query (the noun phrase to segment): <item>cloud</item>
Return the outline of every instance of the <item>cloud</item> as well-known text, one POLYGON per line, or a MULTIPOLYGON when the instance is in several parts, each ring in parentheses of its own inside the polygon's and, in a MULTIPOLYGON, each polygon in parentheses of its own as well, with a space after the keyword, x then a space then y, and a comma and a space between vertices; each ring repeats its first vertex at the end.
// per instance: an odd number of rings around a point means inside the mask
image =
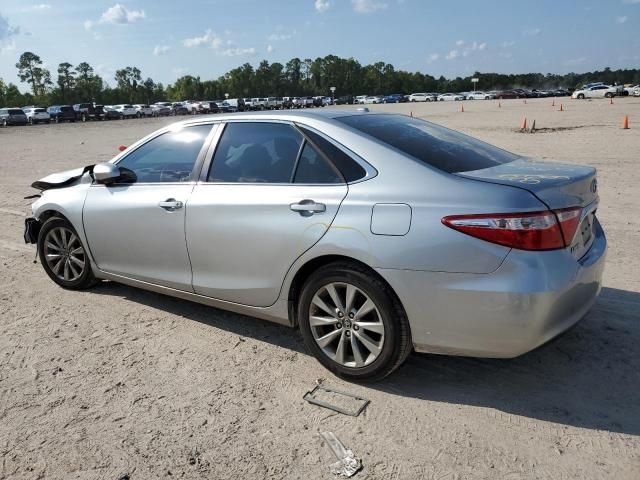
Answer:
POLYGON ((7 18, 3 17, 0 13, 0 53, 4 53, 15 50, 16 47, 16 43, 13 37, 19 33, 20 31, 19 27, 11 26, 7 18))
POLYGON ((617 16, 616 19, 616 23, 620 24, 624 24, 627 21, 628 17, 626 16, 617 16))
POLYGON ((93 28, 94 22, 90 20, 85 20, 83 24, 85 29, 85 30, 89 31, 93 28))
POLYGON ((49 10, 52 8, 50 4, 41 3, 43 4, 38 4, 25 7, 21 10, 24 12, 41 12, 49 10))
POLYGON ((219 53, 224 56, 240 56, 251 55, 251 56, 256 54, 256 49, 252 47, 250 48, 240 48, 236 47, 234 48, 229 48, 224 50, 219 53))
POLYGON ((517 43, 514 41, 504 41, 501 46, 503 47, 501 48, 508 48, 512 47, 517 43))
POLYGON ((221 56, 234 56, 255 55, 257 50, 253 47, 248 47, 244 48, 238 47, 229 39, 225 40, 210 29, 208 29, 203 36, 184 39, 182 43, 186 48, 203 47, 207 47, 212 49, 221 56))
POLYGON ((461 46, 464 45, 465 41, 464 43, 464 40, 457 40, 456 43, 457 46, 461 46))
POLYGON ((8 42, 4 42, 0 41, 0 54, 2 54, 13 51, 16 49, 16 44, 15 40, 12 39, 12 40, 8 42))
POLYGON ((578 65, 583 63, 587 60, 587 56, 581 56, 581 57, 569 59, 563 62, 565 66, 573 66, 578 65))
POLYGON ((432 63, 440 59, 440 55, 436 53, 433 53, 429 55, 427 59, 427 63, 432 63))
POLYGON ((109 24, 117 24, 122 25, 135 23, 137 21, 146 17, 144 10, 129 10, 121 4, 116 4, 103 12, 98 22, 98 23, 109 24))
POLYGON ((456 49, 452 50, 445 56, 446 61, 447 60, 452 60, 458 58, 460 55, 459 51, 456 49))
POLYGON ((222 38, 208 29, 204 35, 198 37, 188 38, 183 40, 183 45, 188 48, 198 47, 203 46, 207 46, 214 49, 218 49, 222 46, 223 42, 222 38))
POLYGON ((319 13, 323 13, 327 11, 330 7, 331 5, 329 1, 327 0, 315 0, 314 4, 315 8, 315 10, 319 13))
POLYGON ((351 0, 353 9, 356 13, 361 13, 365 14, 369 13, 373 13, 379 10, 383 10, 388 8, 388 4, 377 0, 351 0))
POLYGON ((267 36, 267 40, 272 41, 281 41, 288 40, 295 36, 296 32, 294 29, 291 33, 273 33, 267 36))
POLYGON ((270 43, 267 47, 267 53, 272 53, 274 50, 273 46, 270 43))
POLYGON ((169 46, 163 45, 157 45, 154 47, 153 54, 155 56, 160 56, 165 55, 169 52, 171 48, 169 46))
POLYGON ((523 36, 532 37, 538 36, 541 32, 541 29, 539 28, 529 28, 531 29, 526 29, 522 32, 523 36))

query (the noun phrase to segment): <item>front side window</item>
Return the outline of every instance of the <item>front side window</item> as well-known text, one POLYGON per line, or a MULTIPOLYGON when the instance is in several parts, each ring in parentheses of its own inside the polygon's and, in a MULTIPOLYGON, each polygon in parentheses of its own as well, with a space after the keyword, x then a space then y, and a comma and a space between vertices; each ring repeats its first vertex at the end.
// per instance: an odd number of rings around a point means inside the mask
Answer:
POLYGON ((255 122, 240 122, 227 124, 217 147, 207 181, 213 182, 252 183, 290 183, 295 165, 303 140, 302 136, 292 125, 277 123, 255 122))
POLYGON ((167 132, 147 142, 129 154, 117 164, 123 172, 123 178, 129 183, 173 183, 190 181, 195 163, 207 137, 213 125, 199 125, 197 126, 185 127, 177 131, 167 132))

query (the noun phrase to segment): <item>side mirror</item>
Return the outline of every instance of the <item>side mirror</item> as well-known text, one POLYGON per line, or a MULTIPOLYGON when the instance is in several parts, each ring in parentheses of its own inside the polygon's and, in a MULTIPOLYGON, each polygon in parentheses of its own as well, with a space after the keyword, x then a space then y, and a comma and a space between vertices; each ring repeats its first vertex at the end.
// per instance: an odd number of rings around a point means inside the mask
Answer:
POLYGON ((97 183, 107 185, 116 181, 120 176, 120 171, 117 165, 108 162, 104 162, 95 165, 93 169, 93 174, 94 178, 97 183))

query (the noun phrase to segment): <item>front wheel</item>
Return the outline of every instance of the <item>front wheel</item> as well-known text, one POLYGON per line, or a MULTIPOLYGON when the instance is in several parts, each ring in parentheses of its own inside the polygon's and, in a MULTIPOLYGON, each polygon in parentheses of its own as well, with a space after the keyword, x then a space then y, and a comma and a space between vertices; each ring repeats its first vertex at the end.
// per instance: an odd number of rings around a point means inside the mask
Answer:
POLYGON ((382 280, 363 267, 353 264, 340 262, 327 265, 313 273, 303 287, 298 304, 298 318, 305 345, 324 366, 335 374, 347 379, 373 381, 381 380, 401 365, 411 351, 412 345, 409 324, 405 313, 394 293, 382 280))
POLYGON ((54 217, 46 221, 40 230, 38 240, 38 254, 44 269, 48 276, 57 284, 65 289, 80 290, 92 287, 97 281, 93 274, 87 252, 74 228, 66 219, 54 217))

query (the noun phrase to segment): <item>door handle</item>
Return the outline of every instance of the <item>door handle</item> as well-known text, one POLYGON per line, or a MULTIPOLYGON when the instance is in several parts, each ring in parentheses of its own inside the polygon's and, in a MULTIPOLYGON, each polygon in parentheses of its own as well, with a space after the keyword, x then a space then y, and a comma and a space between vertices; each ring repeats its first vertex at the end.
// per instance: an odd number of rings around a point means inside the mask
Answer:
POLYGON ((292 211, 300 213, 301 216, 307 217, 315 214, 316 213, 321 213, 326 211, 326 205, 321 203, 316 203, 314 200, 306 199, 297 203, 291 204, 290 208, 292 211))
POLYGON ((168 200, 162 201, 158 203, 158 206, 166 210, 171 212, 182 208, 183 207, 183 203, 182 201, 178 201, 173 198, 169 198, 168 200))

